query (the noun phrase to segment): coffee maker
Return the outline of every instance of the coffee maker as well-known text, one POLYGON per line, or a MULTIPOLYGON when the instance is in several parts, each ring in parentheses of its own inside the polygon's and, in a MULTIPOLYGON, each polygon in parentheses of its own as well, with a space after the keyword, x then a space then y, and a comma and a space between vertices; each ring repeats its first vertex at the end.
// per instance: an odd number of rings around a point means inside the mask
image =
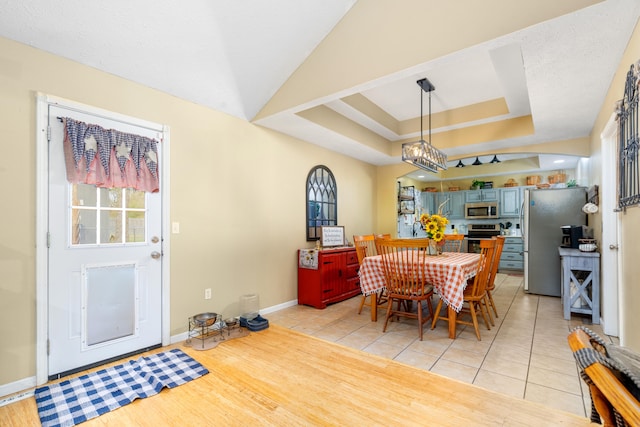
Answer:
POLYGON ((566 225, 561 227, 562 231, 562 240, 561 247, 568 248, 579 249, 579 240, 583 238, 583 225, 566 225))

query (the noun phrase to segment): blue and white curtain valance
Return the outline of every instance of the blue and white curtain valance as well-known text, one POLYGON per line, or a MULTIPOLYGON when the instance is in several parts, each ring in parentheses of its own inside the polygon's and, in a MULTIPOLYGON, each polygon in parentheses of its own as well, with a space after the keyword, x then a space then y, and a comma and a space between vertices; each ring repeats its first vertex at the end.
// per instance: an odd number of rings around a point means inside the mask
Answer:
POLYGON ((89 124, 65 117, 61 119, 65 127, 64 148, 67 176, 68 182, 75 183, 92 184, 98 187, 111 188, 133 188, 141 191, 152 192, 159 192, 158 147, 158 141, 147 137, 123 132, 111 129, 105 129, 97 125, 89 124))

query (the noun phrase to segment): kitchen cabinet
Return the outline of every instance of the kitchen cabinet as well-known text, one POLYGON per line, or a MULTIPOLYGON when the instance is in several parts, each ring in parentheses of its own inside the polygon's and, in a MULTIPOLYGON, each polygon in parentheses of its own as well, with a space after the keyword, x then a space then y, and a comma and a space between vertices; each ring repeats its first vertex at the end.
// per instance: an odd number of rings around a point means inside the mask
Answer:
POLYGON ((351 247, 319 250, 317 254, 317 269, 303 267, 299 264, 298 271, 298 304, 308 305, 321 309, 325 308, 329 304, 345 300, 361 293, 358 273, 359 265, 355 248, 351 247))
POLYGON ((495 202, 499 201, 499 189, 481 189, 479 190, 473 190, 465 191, 465 203, 486 202, 495 202))
POLYGON ((499 271, 506 270, 511 270, 524 271, 524 266, 523 239, 520 237, 506 237, 503 248, 499 264, 499 271))
POLYGON ((597 252, 583 252, 577 249, 563 248, 558 248, 561 259, 561 293, 563 308, 564 320, 570 320, 572 312, 591 315, 592 324, 599 324, 600 310, 600 286, 599 282, 600 272, 600 254, 597 252))
POLYGON ((522 189, 519 187, 510 187, 506 188, 500 189, 500 197, 499 214, 501 218, 512 217, 519 217, 520 215, 522 199, 522 189))
POLYGON ((422 209, 422 213, 426 213, 431 214, 436 213, 437 208, 436 203, 436 194, 438 193, 432 192, 425 192, 421 192, 422 209))
POLYGON ((436 212, 438 208, 443 202, 448 201, 444 206, 443 204, 442 212, 449 220, 456 219, 464 219, 465 191, 461 192, 444 192, 438 193, 435 209, 436 212))

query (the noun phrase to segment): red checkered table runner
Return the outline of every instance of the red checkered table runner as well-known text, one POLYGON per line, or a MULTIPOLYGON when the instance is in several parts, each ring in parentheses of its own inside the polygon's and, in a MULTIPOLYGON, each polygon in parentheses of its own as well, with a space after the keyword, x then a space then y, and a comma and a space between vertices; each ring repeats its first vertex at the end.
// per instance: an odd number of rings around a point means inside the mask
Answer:
MULTIPOLYGON (((468 279, 476 275, 480 254, 474 253, 460 253, 446 252, 438 256, 428 256, 424 274, 427 281, 434 286, 434 290, 446 304, 458 311, 462 308, 463 300, 463 292, 468 279)), ((364 295, 368 295, 384 288, 386 286, 381 255, 365 257, 359 270, 361 291, 364 295)))

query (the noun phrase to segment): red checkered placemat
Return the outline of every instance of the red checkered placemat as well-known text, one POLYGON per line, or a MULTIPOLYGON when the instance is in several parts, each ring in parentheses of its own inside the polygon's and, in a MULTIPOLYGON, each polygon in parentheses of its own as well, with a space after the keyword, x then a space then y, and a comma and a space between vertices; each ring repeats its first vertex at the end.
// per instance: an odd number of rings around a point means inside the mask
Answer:
MULTIPOLYGON (((458 311, 462 308, 464 289, 469 278, 473 277, 476 273, 480 255, 475 253, 452 253, 446 252, 439 256, 429 256, 425 268, 424 276, 429 283, 433 284, 435 291, 446 304, 458 311)), ((359 271, 361 291, 365 296, 378 291, 385 287, 385 280, 381 255, 365 257, 359 271)))

